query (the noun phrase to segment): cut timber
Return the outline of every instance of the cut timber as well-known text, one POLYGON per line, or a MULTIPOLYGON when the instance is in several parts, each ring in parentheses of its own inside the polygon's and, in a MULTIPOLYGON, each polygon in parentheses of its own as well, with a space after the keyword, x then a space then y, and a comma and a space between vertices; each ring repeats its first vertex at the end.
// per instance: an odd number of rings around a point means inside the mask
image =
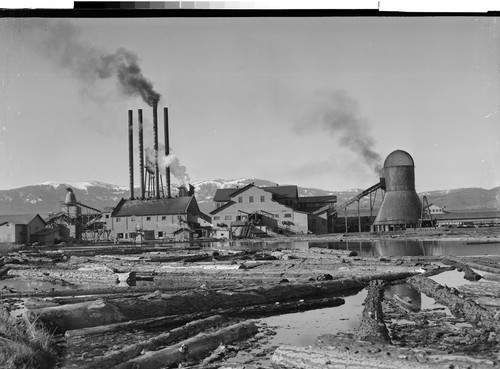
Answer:
POLYGON ((87 336, 119 331, 137 329, 147 329, 158 328, 167 329, 181 325, 191 321, 204 318, 212 313, 230 317, 236 317, 255 318, 274 315, 299 312, 321 308, 340 306, 345 303, 344 298, 328 298, 308 300, 302 300, 277 304, 256 305, 247 307, 223 309, 215 309, 210 312, 206 312, 168 316, 158 318, 142 319, 131 321, 78 329, 66 331, 65 337, 87 336))
POLYGON ((461 296, 458 295, 458 291, 455 289, 451 289, 436 282, 428 278, 420 276, 414 276, 407 279, 407 283, 411 286, 430 297, 434 298, 437 302, 448 307, 453 315, 457 317, 463 317, 471 323, 480 326, 485 329, 493 330, 500 333, 500 321, 497 320, 492 312, 482 307, 475 302, 469 299, 465 299, 461 296))
POLYGON ((414 272, 380 273, 356 279, 349 278, 317 282, 293 283, 286 283, 270 285, 254 288, 248 288, 234 291, 222 290, 199 289, 182 293, 164 294, 158 291, 152 294, 130 298, 112 298, 100 300, 100 303, 85 302, 57 307, 36 310, 42 322, 50 322, 63 331, 140 319, 145 319, 169 315, 186 314, 210 311, 214 309, 222 309, 279 303, 304 299, 311 299, 337 296, 346 292, 364 288, 372 279, 395 280, 403 279, 415 274, 414 272))
POLYGON ((140 356, 142 351, 152 351, 161 346, 166 346, 179 341, 184 340, 212 327, 222 324, 226 319, 220 315, 216 315, 208 318, 191 322, 181 327, 177 328, 165 333, 162 333, 153 338, 146 341, 128 346, 101 357, 97 357, 93 358, 91 363, 82 367, 82 369, 94 369, 109 368, 140 356))
POLYGON ((356 331, 356 338, 359 340, 381 342, 390 342, 390 339, 387 328, 384 321, 382 306, 382 302, 384 297, 385 283, 382 281, 375 280, 370 282, 368 289, 367 297, 366 297, 360 325, 356 331))
POLYGON ((235 291, 225 291, 201 290, 175 294, 166 294, 156 293, 135 298, 124 298, 104 300, 39 309, 35 310, 41 321, 51 323, 63 331, 140 319, 152 318, 168 315, 185 314, 237 307, 271 304, 303 299, 335 295, 350 290, 363 288, 365 283, 351 279, 297 284, 277 284, 266 287, 252 288, 235 291))
POLYGON ((187 361, 198 361, 209 354, 221 344, 229 344, 255 335, 259 331, 253 322, 247 321, 246 322, 235 324, 212 333, 201 333, 194 337, 163 349, 156 351, 147 352, 143 355, 135 359, 116 366, 117 369, 130 369, 134 368, 147 369, 153 369, 169 367, 187 361))
POLYGON ((467 280, 472 281, 476 281, 481 280, 482 276, 475 272, 466 264, 464 262, 450 259, 443 259, 442 262, 443 263, 447 265, 451 265, 456 267, 458 271, 463 271, 464 273, 464 278, 467 280))
POLYGON ((276 349, 272 357, 273 368, 294 369, 335 369, 339 368, 360 369, 372 368, 381 369, 397 369, 458 368, 469 368, 482 369, 490 368, 496 364, 492 360, 478 359, 457 355, 449 355, 430 349, 422 350, 385 345, 375 345, 371 343, 346 339, 341 339, 336 346, 297 347, 289 346, 281 346, 276 349))

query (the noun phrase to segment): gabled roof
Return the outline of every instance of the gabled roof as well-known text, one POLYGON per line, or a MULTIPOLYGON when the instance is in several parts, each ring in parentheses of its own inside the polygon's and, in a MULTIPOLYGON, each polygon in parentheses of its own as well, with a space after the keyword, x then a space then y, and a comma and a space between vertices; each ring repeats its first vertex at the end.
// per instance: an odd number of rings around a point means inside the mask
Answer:
POLYGON ((232 198, 243 192, 244 192, 250 188, 254 187, 258 187, 253 184, 255 183, 251 183, 237 189, 233 192, 230 194, 230 198, 232 198))
POLYGON ((189 205, 194 198, 194 196, 185 197, 169 198, 143 200, 126 200, 122 198, 111 214, 112 217, 134 216, 159 215, 184 214, 188 212, 189 205))
POLYGON ((197 233, 196 232, 188 228, 182 227, 184 228, 180 228, 172 233, 175 235, 180 234, 180 233, 187 232, 191 234, 197 233))
POLYGON ((41 217, 39 214, 15 214, 11 215, 0 215, 0 224, 3 224, 8 222, 16 224, 26 225, 30 223, 34 218, 39 217, 45 224, 45 222, 41 217))
POLYGON ((296 198, 298 197, 298 187, 295 185, 283 185, 285 186, 264 187, 262 187, 262 189, 275 195, 279 197, 296 198))
POLYGON ((225 188, 223 189, 217 189, 214 196, 213 201, 216 202, 226 202, 230 200, 230 195, 234 192, 238 190, 238 188, 225 188))

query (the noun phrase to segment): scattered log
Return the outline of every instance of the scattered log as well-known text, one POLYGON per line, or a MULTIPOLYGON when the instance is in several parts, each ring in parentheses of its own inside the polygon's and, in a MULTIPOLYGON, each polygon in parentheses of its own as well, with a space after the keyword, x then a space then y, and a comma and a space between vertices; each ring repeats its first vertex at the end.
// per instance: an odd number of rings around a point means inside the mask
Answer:
POLYGON ((390 339, 387 328, 385 324, 382 307, 382 303, 384 296, 384 291, 386 286, 383 281, 375 280, 370 282, 368 289, 367 297, 366 297, 360 325, 356 331, 356 338, 359 340, 377 342, 390 342, 390 339))
POLYGON ((263 287, 242 289, 238 291, 226 291, 200 290, 174 294, 163 294, 159 292, 134 298, 103 299, 56 307, 44 308, 36 310, 41 321, 53 324, 63 331, 100 325, 116 323, 145 318, 153 318, 167 315, 186 314, 207 311, 220 308, 224 309, 238 307, 272 304, 309 298, 317 298, 325 296, 333 296, 349 290, 364 288, 365 283, 351 279, 297 284, 279 284, 263 287))
POLYGON ((428 296, 433 298, 439 303, 447 306, 455 317, 464 318, 474 325, 480 326, 485 329, 492 330, 500 333, 500 321, 496 320, 493 312, 487 310, 472 300, 459 296, 457 290, 453 288, 451 289, 436 282, 428 278, 420 276, 414 276, 407 279, 408 284, 428 296))
POLYGON ((427 277, 437 275, 443 272, 455 270, 456 269, 455 266, 449 266, 447 267, 439 267, 429 270, 421 275, 427 277))
POLYGON ((482 276, 475 272, 465 263, 461 261, 449 259, 450 258, 446 258, 442 260, 442 263, 456 267, 458 271, 463 271, 464 273, 464 279, 471 281, 476 281, 481 280, 482 276))
POLYGON ((466 264, 470 267, 479 270, 495 274, 500 274, 500 267, 493 262, 491 266, 491 260, 484 259, 473 257, 460 258, 452 256, 448 256, 447 259, 458 262, 466 264))
POLYGON ((165 294, 158 291, 148 295, 144 295, 133 298, 113 298, 101 299, 99 303, 94 304, 90 301, 50 308, 37 310, 41 321, 52 322, 62 331, 122 322, 131 320, 152 318, 161 316, 192 313, 237 307, 272 304, 278 302, 296 301, 302 299, 308 299, 339 296, 347 291, 364 288, 372 279, 395 280, 406 278, 417 272, 388 273, 380 273, 355 279, 349 278, 317 282, 287 283, 270 285, 254 288, 248 288, 234 291, 202 289, 192 290, 183 293, 165 294))
POLYGON ((187 361, 198 361, 214 350, 221 344, 229 344, 255 335, 259 331, 253 322, 246 321, 241 323, 235 324, 212 333, 201 333, 194 337, 157 351, 149 351, 137 358, 116 366, 117 369, 130 369, 134 368, 149 369, 153 369, 169 367, 187 361))
POLYGON ((459 355, 450 355, 430 349, 423 350, 386 345, 382 345, 342 338, 335 346, 318 345, 314 347, 304 347, 282 346, 278 347, 273 354, 272 359, 273 368, 294 369, 330 369, 337 368, 362 369, 366 368, 381 369, 410 369, 417 368, 421 369, 440 368, 467 368, 484 369, 493 367, 496 362, 486 359, 477 359, 459 355))
POLYGON ((70 330, 66 331, 65 337, 87 336, 101 334, 109 332, 116 332, 125 330, 142 329, 151 329, 155 328, 170 329, 187 323, 191 321, 201 319, 213 314, 236 318, 259 318, 273 315, 304 311, 322 308, 339 306, 345 303, 344 298, 322 298, 324 299, 302 300, 284 303, 251 306, 247 307, 224 309, 217 309, 207 312, 169 316, 157 318, 142 319, 124 322, 85 328, 70 330))
POLYGON ((168 332, 160 334, 153 338, 143 342, 127 346, 119 350, 100 357, 96 357, 92 359, 92 363, 85 365, 80 369, 94 369, 109 368, 138 357, 144 351, 152 351, 157 349, 158 347, 170 345, 181 340, 184 340, 212 327, 222 324, 226 319, 218 314, 201 320, 190 322, 183 326, 172 330, 168 332))

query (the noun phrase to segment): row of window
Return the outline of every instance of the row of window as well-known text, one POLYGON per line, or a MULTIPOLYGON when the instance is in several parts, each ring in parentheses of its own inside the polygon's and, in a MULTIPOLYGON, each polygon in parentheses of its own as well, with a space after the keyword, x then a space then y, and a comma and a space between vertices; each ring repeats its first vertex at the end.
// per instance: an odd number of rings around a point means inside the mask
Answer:
MULTIPOLYGON (((133 222, 137 221, 135 217, 131 217, 130 221, 133 222)), ((145 220, 147 221, 151 221, 151 216, 147 216, 145 220)), ((122 218, 118 217, 116 218, 115 219, 116 222, 120 222, 122 218)), ((161 219, 163 221, 164 221, 168 218, 166 216, 162 216, 161 219)))
MULTIPOLYGON (((135 232, 131 232, 129 233, 117 233, 117 239, 128 239, 128 238, 132 239, 137 237, 139 235, 135 232)), ((158 231, 157 233, 157 237, 159 238, 163 238, 164 234, 164 232, 162 231, 158 231)))
MULTIPOLYGON (((254 196, 249 196, 248 201, 249 203, 253 203, 254 201, 254 196)), ((244 197, 240 196, 238 198, 238 203, 243 203, 243 198, 244 197)), ((263 195, 261 196, 260 197, 260 202, 265 202, 265 196, 263 195)))
MULTIPOLYGON (((285 213, 284 216, 284 218, 292 218, 292 214, 290 213, 285 213)), ((232 220, 232 216, 230 215, 226 215, 225 217, 224 215, 224 220, 232 220)), ((213 219, 214 221, 219 220, 221 220, 221 217, 219 216, 214 216, 213 219)), ((280 214, 274 214, 274 218, 279 218, 280 216, 280 214)))

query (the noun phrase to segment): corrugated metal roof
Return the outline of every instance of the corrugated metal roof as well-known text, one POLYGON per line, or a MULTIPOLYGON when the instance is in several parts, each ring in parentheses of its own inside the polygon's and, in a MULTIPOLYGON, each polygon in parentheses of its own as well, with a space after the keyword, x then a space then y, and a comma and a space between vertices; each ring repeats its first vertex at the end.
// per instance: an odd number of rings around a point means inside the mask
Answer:
POLYGON ((181 214, 186 213, 190 203, 195 196, 191 196, 189 197, 167 198, 160 199, 140 200, 124 200, 123 198, 115 208, 112 214, 112 217, 153 215, 158 215, 181 214))
POLYGON ((414 166, 414 162, 413 159, 410 154, 405 151, 401 150, 396 150, 394 151, 388 155, 384 162, 384 168, 388 167, 401 166, 414 166))
POLYGON ((45 222, 38 214, 14 214, 10 215, 0 215, 0 224, 7 223, 5 222, 10 222, 16 224, 21 224, 26 225, 30 223, 34 218, 38 216, 45 222))

